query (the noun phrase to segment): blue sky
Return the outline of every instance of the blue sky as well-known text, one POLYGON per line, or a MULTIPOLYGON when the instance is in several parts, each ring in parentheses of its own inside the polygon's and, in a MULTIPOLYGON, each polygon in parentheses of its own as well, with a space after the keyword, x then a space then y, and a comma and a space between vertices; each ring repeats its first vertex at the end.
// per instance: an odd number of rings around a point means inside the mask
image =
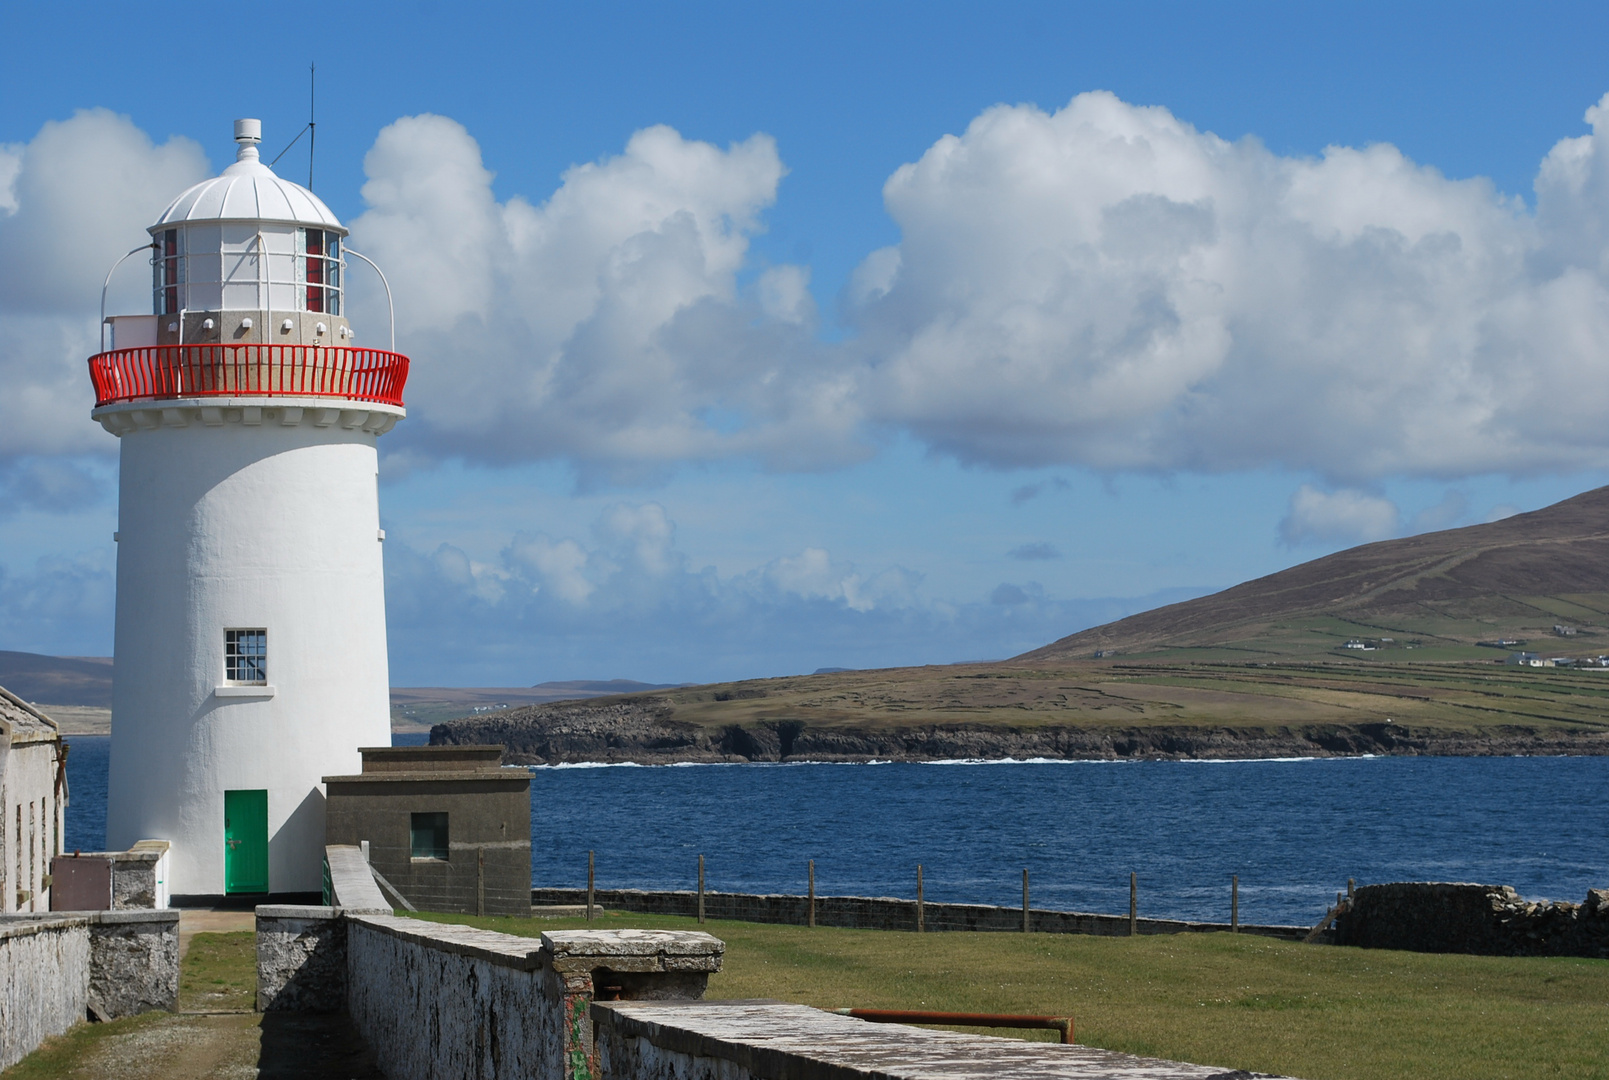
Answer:
MULTIPOLYGON (((1609 138, 1588 115, 1609 90, 1600 7, 1193 5, 280 5, 271 21, 177 3, 159 20, 128 6, 9 9, 10 52, 0 72, 0 366, 12 391, 0 403, 0 648, 85 655, 110 652, 116 445, 87 418, 99 279, 174 193, 230 160, 229 121, 260 116, 270 158, 306 121, 308 61, 319 65, 316 188, 399 287, 399 348, 415 357, 409 420, 381 442, 394 683, 512 685, 584 676, 686 681, 1008 656, 1129 611, 1230 585, 1361 541, 1481 521, 1563 498, 1609 479, 1609 315, 1609 138)), ((383 341, 384 307, 354 277, 353 318, 369 343, 383 341)), ((114 289, 113 310, 140 310, 138 273, 114 289)), ((305 139, 277 168, 305 183, 305 139)))

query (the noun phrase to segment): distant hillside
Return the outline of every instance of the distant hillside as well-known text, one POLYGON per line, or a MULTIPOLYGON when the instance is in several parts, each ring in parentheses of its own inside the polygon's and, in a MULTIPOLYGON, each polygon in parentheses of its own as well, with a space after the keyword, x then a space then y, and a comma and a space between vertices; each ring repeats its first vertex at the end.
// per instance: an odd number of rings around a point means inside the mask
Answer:
POLYGON ((20 652, 0 651, 0 685, 24 700, 38 703, 111 708, 112 658, 74 657, 56 657, 20 652))
POLYGON ((552 681, 537 684, 532 688, 539 691, 549 691, 569 693, 577 695, 612 694, 622 694, 653 690, 678 688, 693 685, 689 683, 657 684, 646 683, 628 679, 613 679, 609 680, 586 680, 552 681))
POLYGON ((431 687, 392 687, 390 694, 393 729, 423 731, 431 725, 450 718, 494 712, 540 703, 677 688, 688 684, 655 684, 626 679, 549 681, 531 687, 497 688, 431 687))
POLYGON ((1074 634, 1012 661, 1064 661, 1103 655, 1178 660, 1357 658, 1364 650, 1343 650, 1346 641, 1356 639, 1385 660, 1494 659, 1493 651, 1477 648, 1479 641, 1520 640, 1528 650, 1575 655, 1609 651, 1609 486, 1539 510, 1495 522, 1355 547, 1201 598, 1149 611, 1074 634))
POLYGON ((674 689, 513 708, 433 727, 432 743, 505 743, 510 762, 631 761, 927 760, 951 758, 1230 758, 1362 754, 1609 754, 1609 670, 1517 667, 1503 663, 1517 638, 1539 653, 1581 656, 1609 652, 1609 493, 1607 488, 1500 522, 1362 546, 1201 598, 1090 629, 1005 663, 839 672, 674 689))

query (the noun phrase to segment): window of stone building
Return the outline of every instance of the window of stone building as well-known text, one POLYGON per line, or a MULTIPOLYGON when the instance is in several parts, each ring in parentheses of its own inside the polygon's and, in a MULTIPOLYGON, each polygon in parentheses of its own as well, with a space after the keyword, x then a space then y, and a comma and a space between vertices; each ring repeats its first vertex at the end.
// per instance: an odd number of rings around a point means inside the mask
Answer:
POLYGON ((448 814, 444 812, 411 813, 411 856, 415 859, 447 860, 449 856, 448 814))

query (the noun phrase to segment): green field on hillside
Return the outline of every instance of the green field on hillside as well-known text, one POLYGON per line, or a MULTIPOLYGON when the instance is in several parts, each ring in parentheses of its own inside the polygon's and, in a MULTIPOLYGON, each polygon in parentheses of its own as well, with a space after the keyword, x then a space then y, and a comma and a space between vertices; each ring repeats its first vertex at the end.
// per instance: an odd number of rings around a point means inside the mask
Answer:
MULTIPOLYGON (((1072 1015, 1079 1043, 1139 1054, 1315 1080, 1445 1080, 1609 1077, 1609 961, 1562 958, 1494 958, 1301 945, 1244 935, 1218 934, 1108 938, 1071 935, 980 933, 924 934, 711 922, 702 927, 728 944, 723 970, 710 982, 709 998, 774 998, 826 1008, 865 1007, 1072 1015)), ((698 929, 690 919, 635 914, 608 916, 593 921, 423 915, 532 937, 550 929, 632 927, 698 929)), ((1055 1037, 1049 1032, 998 1032, 1006 1037, 1055 1037)))

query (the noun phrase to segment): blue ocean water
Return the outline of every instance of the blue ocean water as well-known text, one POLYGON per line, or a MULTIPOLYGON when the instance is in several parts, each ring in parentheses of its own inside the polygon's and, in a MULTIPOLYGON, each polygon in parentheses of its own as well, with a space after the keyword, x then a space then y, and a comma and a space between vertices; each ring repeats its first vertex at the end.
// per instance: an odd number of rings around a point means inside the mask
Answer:
MULTIPOLYGON (((533 769, 533 881, 548 886, 584 886, 588 850, 595 852, 599 887, 692 888, 702 852, 710 890, 803 893, 808 859, 815 859, 819 893, 914 897, 916 864, 925 866, 925 896, 932 901, 1020 904, 1022 869, 1030 870, 1034 906, 1114 913, 1127 911, 1129 871, 1139 874, 1141 914, 1160 917, 1227 920, 1230 875, 1239 874, 1243 922, 1314 923, 1346 881, 1450 880, 1512 885, 1528 898, 1582 900, 1588 888, 1609 885, 1609 758, 1462 758, 1394 757, 1224 762, 1074 762, 957 764, 596 766, 533 769)), ((106 737, 74 737, 69 763, 68 847, 98 848, 104 838, 106 737)))

